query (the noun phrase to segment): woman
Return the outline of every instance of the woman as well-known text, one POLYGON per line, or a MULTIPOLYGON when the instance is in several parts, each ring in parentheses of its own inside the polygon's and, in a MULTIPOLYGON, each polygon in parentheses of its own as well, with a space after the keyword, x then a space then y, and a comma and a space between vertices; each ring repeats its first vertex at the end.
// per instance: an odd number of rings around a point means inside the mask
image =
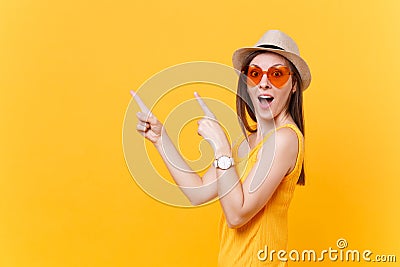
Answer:
POLYGON ((287 266, 288 255, 281 252, 279 259, 276 252, 287 249, 287 212, 296 184, 304 184, 303 157, 304 153, 303 140, 304 127, 303 116, 302 93, 309 86, 311 79, 310 71, 305 61, 301 58, 296 43, 288 36, 277 29, 266 32, 254 47, 240 48, 233 54, 233 64, 236 69, 241 70, 238 86, 236 106, 240 124, 244 133, 243 138, 232 147, 219 123, 197 93, 195 95, 206 116, 198 122, 198 133, 212 144, 215 155, 215 160, 203 177, 191 172, 184 171, 190 169, 172 143, 162 124, 153 115, 147 116, 145 107, 138 96, 132 93, 144 112, 137 113, 138 120, 137 131, 153 143, 162 157, 172 176, 193 205, 199 205, 218 197, 223 211, 220 222, 220 252, 217 266, 287 266), (253 120, 253 126, 248 120, 253 120))

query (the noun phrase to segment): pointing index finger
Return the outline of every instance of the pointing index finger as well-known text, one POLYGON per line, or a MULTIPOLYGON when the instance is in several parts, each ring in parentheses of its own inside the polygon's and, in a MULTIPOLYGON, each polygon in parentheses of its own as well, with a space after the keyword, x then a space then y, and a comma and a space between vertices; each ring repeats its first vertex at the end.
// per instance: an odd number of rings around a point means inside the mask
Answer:
POLYGON ((207 117, 214 119, 216 119, 215 115, 214 115, 197 92, 194 92, 194 94, 197 100, 205 115, 207 117))
POLYGON ((130 92, 136 102, 139 106, 142 111, 143 112, 150 115, 151 114, 152 114, 148 108, 135 91, 131 90, 130 92))

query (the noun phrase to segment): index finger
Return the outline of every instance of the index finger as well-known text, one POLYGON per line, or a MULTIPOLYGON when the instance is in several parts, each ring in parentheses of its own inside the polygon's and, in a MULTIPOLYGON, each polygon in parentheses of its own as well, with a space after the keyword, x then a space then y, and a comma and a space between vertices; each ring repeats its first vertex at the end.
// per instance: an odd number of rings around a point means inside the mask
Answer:
POLYGON ((194 94, 205 115, 207 117, 214 119, 216 119, 215 115, 214 115, 197 92, 194 92, 194 94))
POLYGON ((130 92, 136 102, 139 106, 142 111, 143 112, 147 114, 151 114, 150 110, 148 108, 135 91, 131 90, 130 92))

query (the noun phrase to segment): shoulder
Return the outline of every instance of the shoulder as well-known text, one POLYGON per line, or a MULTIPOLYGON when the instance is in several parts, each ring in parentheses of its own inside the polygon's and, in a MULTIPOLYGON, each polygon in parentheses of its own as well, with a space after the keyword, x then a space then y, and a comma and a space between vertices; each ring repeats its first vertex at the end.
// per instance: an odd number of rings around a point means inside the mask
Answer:
POLYGON ((292 128, 286 127, 283 128, 279 129, 278 129, 276 133, 276 147, 277 153, 281 152, 286 154, 288 158, 292 159, 297 157, 299 145, 299 138, 303 138, 297 135, 299 134, 292 128))
POLYGON ((274 147, 273 150, 276 155, 281 155, 287 159, 295 159, 297 156, 299 150, 299 146, 303 137, 301 132, 296 126, 292 125, 286 125, 288 126, 278 128, 272 135, 269 139, 270 143, 274 147))
POLYGON ((298 140, 303 138, 301 131, 295 126, 293 125, 287 125, 284 127, 282 127, 276 130, 275 135, 276 142, 280 144, 280 145, 291 146, 297 146, 300 140, 298 140))

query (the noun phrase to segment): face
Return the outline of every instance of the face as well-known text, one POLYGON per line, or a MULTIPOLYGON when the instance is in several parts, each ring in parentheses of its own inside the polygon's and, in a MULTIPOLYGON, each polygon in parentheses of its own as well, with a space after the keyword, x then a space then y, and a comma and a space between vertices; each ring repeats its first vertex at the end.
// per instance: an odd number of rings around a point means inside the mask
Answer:
POLYGON ((286 112, 285 107, 289 97, 296 89, 296 85, 293 85, 292 75, 285 73, 285 67, 289 68, 289 62, 283 57, 274 53, 265 53, 257 55, 250 63, 250 66, 258 67, 258 72, 249 72, 249 75, 262 75, 261 79, 254 79, 260 82, 257 84, 250 82, 247 86, 247 90, 254 107, 257 119, 271 120, 281 115, 285 115, 286 112), (276 77, 280 75, 285 75, 285 77, 276 77), (261 67, 263 73, 259 73, 261 67), (268 75, 266 72, 270 70, 268 75), (271 76, 269 80, 267 76, 271 76))

